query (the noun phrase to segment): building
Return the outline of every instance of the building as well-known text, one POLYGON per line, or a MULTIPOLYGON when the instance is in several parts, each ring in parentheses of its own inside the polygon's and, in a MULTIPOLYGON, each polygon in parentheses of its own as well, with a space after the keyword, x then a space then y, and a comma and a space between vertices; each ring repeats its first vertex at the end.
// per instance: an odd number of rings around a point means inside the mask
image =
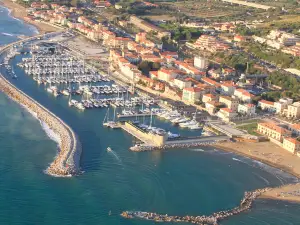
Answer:
POLYGON ((237 89, 234 91, 234 95, 241 101, 246 103, 250 103, 252 102, 252 98, 255 96, 253 95, 246 90, 242 89, 237 89))
POLYGON ((217 98, 218 97, 212 94, 204 94, 202 97, 202 102, 206 103, 207 102, 215 101, 217 98))
POLYGON ((295 154, 300 151, 300 143, 297 139, 289 137, 288 138, 284 138, 283 141, 283 145, 282 147, 292 153, 295 154))
POLYGON ((289 126, 289 130, 290 130, 293 132, 291 133, 297 136, 300 136, 300 124, 291 124, 293 125, 289 126))
POLYGON ((146 21, 135 16, 131 16, 130 19, 130 23, 134 24, 134 25, 143 30, 147 32, 152 32, 156 33, 159 38, 166 37, 164 36, 170 37, 171 35, 171 33, 166 31, 161 28, 154 25, 146 21))
POLYGON ((171 80, 176 78, 177 77, 177 73, 175 73, 173 69, 169 69, 163 68, 159 70, 158 73, 158 79, 164 81, 169 82, 171 80))
POLYGON ((217 109, 218 105, 219 107, 219 102, 213 101, 209 101, 205 103, 205 108, 207 112, 211 115, 214 115, 216 113, 217 109))
POLYGON ((285 111, 284 110, 288 108, 288 104, 289 105, 293 103, 293 100, 288 98, 282 98, 280 99, 278 100, 280 101, 275 102, 274 105, 277 114, 281 114, 285 111))
POLYGON ((185 88, 183 89, 182 100, 185 101, 192 103, 194 103, 200 100, 201 93, 202 89, 193 87, 189 87, 191 88, 185 88))
POLYGON ((175 86, 182 90, 182 89, 187 88, 193 87, 192 86, 192 82, 190 80, 183 78, 181 78, 177 77, 179 78, 175 78, 173 82, 174 83, 174 87, 175 86))
POLYGON ((239 103, 239 100, 237 98, 233 98, 228 96, 220 96, 219 98, 219 102, 225 104, 227 108, 231 109, 234 113, 235 112, 238 110, 239 103))
POLYGON ((271 123, 258 123, 257 131, 261 134, 273 139, 277 140, 278 141, 282 142, 284 137, 290 137, 292 132, 284 128, 278 126, 278 125, 271 123))
POLYGON ((224 121, 228 122, 233 118, 237 116, 237 113, 233 112, 234 111, 228 108, 221 108, 217 114, 218 117, 224 121))
POLYGON ((208 60, 206 58, 199 56, 195 56, 194 59, 194 66, 198 69, 203 70, 207 69, 207 68, 209 64, 208 60))
POLYGON ((206 50, 211 52, 224 51, 229 49, 230 48, 228 44, 224 43, 216 38, 217 37, 206 35, 201 35, 197 40, 194 45, 195 48, 200 48, 198 49, 206 50))
POLYGON ((258 107, 262 108, 260 109, 262 110, 271 112, 275 112, 276 110, 274 106, 274 102, 264 100, 260 100, 258 103, 258 107))
POLYGON ((221 86, 221 94, 227 95, 231 95, 230 96, 234 94, 235 90, 235 88, 232 84, 222 83, 221 86))
POLYGON ((238 107, 238 113, 245 115, 255 115, 256 113, 256 106, 253 104, 239 104, 238 107))
POLYGON ((300 102, 295 102, 291 105, 288 105, 287 112, 287 117, 292 118, 300 118, 300 102))

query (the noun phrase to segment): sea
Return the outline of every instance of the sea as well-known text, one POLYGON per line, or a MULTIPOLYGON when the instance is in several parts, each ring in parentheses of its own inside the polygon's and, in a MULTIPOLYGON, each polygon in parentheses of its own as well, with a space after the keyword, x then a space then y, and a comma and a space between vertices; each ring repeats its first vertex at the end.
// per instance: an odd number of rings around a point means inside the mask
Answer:
MULTIPOLYGON (((83 150, 81 161, 82 175, 70 178, 51 177, 43 172, 57 154, 57 144, 56 139, 49 129, 21 106, 7 98, 4 94, 0 92, 0 224, 7 225, 58 225, 149 225, 155 222, 136 219, 128 220, 118 215, 125 210, 147 211, 173 215, 207 215, 220 210, 229 209, 238 205, 245 191, 270 186, 275 186, 296 181, 294 177, 279 170, 250 159, 209 147, 205 147, 191 150, 185 149, 135 153, 128 150, 134 143, 133 138, 121 130, 114 130, 103 128, 102 123, 106 113, 106 109, 97 109, 80 112, 68 106, 66 97, 55 98, 46 92, 44 87, 38 85, 16 65, 21 59, 19 55, 11 62, 19 78, 13 81, 15 85, 49 109, 69 124, 79 136, 83 150), (111 147, 113 151, 107 152, 106 147, 111 147)), ((300 224, 299 204, 269 200, 256 200, 252 209, 220 223, 224 225, 283 225, 300 224)), ((38 32, 34 27, 12 17, 6 8, 0 7, 0 44, 3 45, 17 40, 19 35, 33 35, 38 32)), ((190 133, 173 127, 165 121, 155 120, 153 124, 184 135, 190 133)), ((165 225, 170 223, 159 223, 165 225)))

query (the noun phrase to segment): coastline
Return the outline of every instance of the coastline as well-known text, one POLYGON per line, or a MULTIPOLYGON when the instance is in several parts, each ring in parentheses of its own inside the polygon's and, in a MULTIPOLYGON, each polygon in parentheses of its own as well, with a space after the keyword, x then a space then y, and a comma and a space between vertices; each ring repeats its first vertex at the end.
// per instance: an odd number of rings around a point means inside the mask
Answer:
MULTIPOLYGON (((300 177, 300 158, 292 154, 281 148, 273 143, 269 142, 250 143, 240 142, 232 143, 226 142, 228 143, 216 144, 212 146, 224 151, 229 152, 249 158, 263 163, 270 166, 281 170, 299 179, 300 177)), ((296 203, 300 203, 300 184, 298 179, 297 183, 291 183, 276 187, 272 188, 268 188, 268 190, 261 194, 258 198, 285 201, 296 203)))
POLYGON ((26 10, 26 8, 18 4, 13 2, 10 0, 0 0, 0 5, 10 10, 10 12, 11 16, 17 19, 20 19, 22 22, 27 23, 34 26, 38 31, 41 34, 57 31, 58 29, 54 27, 44 23, 41 23, 33 21, 29 21, 25 20, 25 16, 27 15, 26 10))

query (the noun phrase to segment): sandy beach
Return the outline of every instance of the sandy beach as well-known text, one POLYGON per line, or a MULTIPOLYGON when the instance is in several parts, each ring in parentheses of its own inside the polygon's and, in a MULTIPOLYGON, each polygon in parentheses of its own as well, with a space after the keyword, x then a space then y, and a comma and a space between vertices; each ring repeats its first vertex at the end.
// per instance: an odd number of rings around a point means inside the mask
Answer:
MULTIPOLYGON (((25 21, 24 18, 27 14, 26 12, 26 8, 16 3, 14 3, 10 0, 0 0, 0 4, 7 8, 8 8, 13 11, 11 11, 11 15, 14 17, 25 21)), ((32 21, 27 21, 25 22, 35 26, 41 34, 49 32, 57 31, 58 29, 50 25, 38 22, 32 21)))
MULTIPOLYGON (((293 175, 298 178, 300 178, 300 158, 287 151, 271 142, 248 143, 244 142, 238 142, 232 143, 228 142, 215 145, 214 146, 225 151, 231 152, 260 161, 273 167, 278 168, 284 171, 293 175)), ((300 203, 300 183, 295 184, 290 184, 270 189, 260 196, 260 198, 267 198, 271 199, 282 200, 300 203)))

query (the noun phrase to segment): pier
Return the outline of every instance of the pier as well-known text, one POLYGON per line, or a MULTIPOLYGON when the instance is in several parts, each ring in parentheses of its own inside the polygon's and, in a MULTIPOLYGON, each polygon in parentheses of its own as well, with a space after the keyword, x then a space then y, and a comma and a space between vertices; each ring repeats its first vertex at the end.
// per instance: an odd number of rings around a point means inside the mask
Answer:
POLYGON ((167 133, 162 133, 158 134, 156 133, 148 132, 129 122, 126 122, 123 124, 120 123, 119 127, 139 140, 144 144, 132 146, 130 150, 139 152, 142 151, 161 150, 165 149, 180 148, 191 148, 216 144, 217 142, 228 141, 231 139, 227 136, 223 135, 192 137, 182 137, 171 140, 168 140, 167 133))
MULTIPOLYGON (((43 106, 26 94, 20 90, 15 86, 0 73, 0 90, 13 100, 27 108, 30 111, 36 113, 37 118, 42 121, 46 123, 55 133, 59 135, 60 140, 59 147, 59 152, 54 160, 47 169, 46 172, 51 175, 65 177, 75 175, 79 173, 80 168, 81 146, 76 135, 70 127, 63 121, 43 106)), ((32 41, 45 35, 39 35, 34 37, 33 37, 7 45, 0 50, 0 54, 2 54, 6 51, 13 46, 26 42, 32 41)))

